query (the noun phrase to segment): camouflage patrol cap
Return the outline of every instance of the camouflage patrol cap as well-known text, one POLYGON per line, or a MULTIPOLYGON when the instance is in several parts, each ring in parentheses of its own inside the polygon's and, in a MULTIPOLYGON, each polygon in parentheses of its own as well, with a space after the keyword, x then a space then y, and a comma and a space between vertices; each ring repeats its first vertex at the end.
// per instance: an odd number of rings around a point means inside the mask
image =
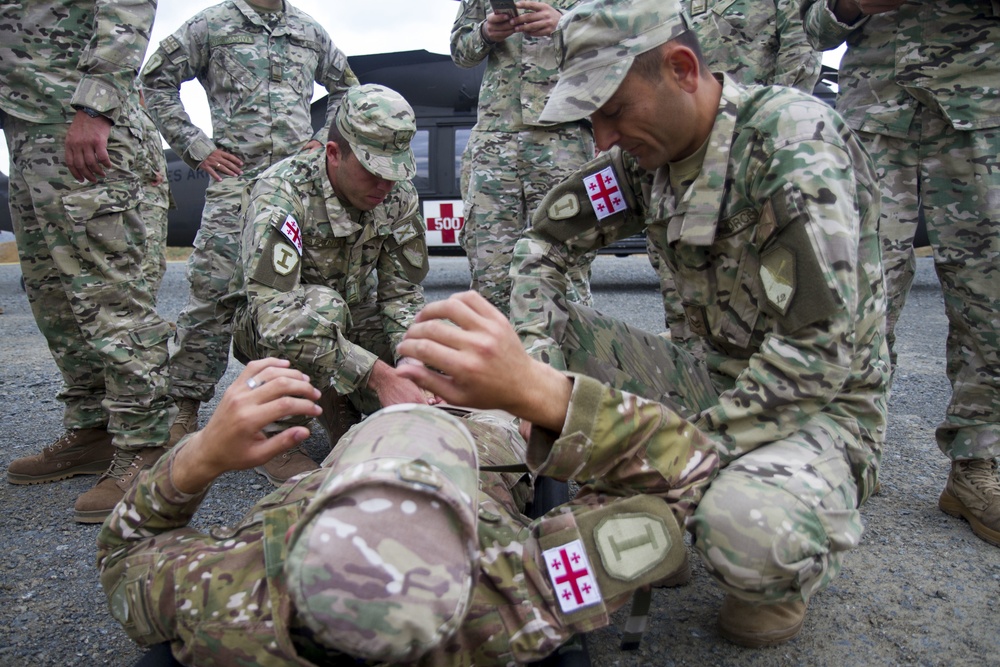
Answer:
POLYGON ((540 116, 540 121, 551 123, 569 122, 587 117, 602 106, 617 90, 637 56, 677 37, 689 29, 691 23, 679 0, 595 0, 579 5, 563 16, 554 35, 560 59, 559 78, 540 116))
POLYGON ((349 432, 336 447, 342 450, 291 536, 285 572, 296 614, 324 645, 358 658, 395 663, 416 660, 455 632, 468 610, 478 571, 477 511, 478 507, 478 462, 475 441, 460 420, 430 406, 404 405, 383 409, 349 432))
POLYGON ((335 117, 335 123, 340 133, 348 142, 357 158, 370 172, 391 181, 402 181, 413 177, 416 173, 415 160, 409 144, 416 131, 415 115, 409 103, 397 92, 384 86, 372 84, 351 87, 345 94, 335 117))

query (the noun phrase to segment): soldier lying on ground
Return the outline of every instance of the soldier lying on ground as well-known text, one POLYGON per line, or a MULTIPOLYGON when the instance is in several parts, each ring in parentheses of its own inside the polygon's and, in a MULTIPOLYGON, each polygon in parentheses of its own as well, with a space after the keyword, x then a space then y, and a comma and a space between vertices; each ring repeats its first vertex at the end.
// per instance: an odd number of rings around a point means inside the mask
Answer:
MULTIPOLYGON (((184 440, 140 479, 102 528, 99 538, 99 568, 113 614, 140 645, 169 642, 178 661, 203 665, 324 663, 348 656, 372 661, 492 665, 536 660, 552 652, 575 633, 602 627, 635 589, 685 573, 686 558, 681 529, 717 470, 717 456, 706 438, 666 407, 530 360, 504 317, 477 294, 470 293, 428 306, 426 321, 449 315, 474 330, 480 321, 500 335, 489 338, 490 350, 446 351, 441 365, 474 371, 461 383, 416 364, 404 368, 413 378, 482 407, 492 402, 535 424, 527 445, 508 419, 467 409, 460 420, 442 408, 411 404, 385 408, 348 432, 319 469, 299 475, 259 502, 237 527, 202 533, 186 527, 212 482, 225 471, 250 468, 303 441, 310 431, 297 425, 268 438, 261 429, 285 415, 319 416, 320 391, 284 360, 254 360, 228 390, 207 426, 184 440), (532 522, 523 514, 529 484, 522 476, 479 470, 478 466, 525 461, 535 473, 586 483, 575 500, 532 522)), ((442 351, 428 338, 402 342, 419 353, 442 351)), ((425 335, 443 328, 429 322, 425 335)))

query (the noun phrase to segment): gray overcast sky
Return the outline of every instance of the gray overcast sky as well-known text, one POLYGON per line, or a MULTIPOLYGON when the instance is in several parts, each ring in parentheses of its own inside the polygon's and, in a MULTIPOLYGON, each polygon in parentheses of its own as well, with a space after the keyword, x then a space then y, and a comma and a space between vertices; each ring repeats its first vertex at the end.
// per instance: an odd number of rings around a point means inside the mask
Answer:
MULTIPOLYGON (((348 55, 356 55, 424 49, 438 53, 448 53, 450 29, 458 9, 456 0, 296 0, 291 3, 314 17, 328 32, 336 45, 348 55)), ((160 41, 175 31, 184 21, 205 8, 217 4, 219 0, 159 0, 149 52, 153 51, 160 41)), ((196 124, 211 134, 209 113, 203 90, 195 80, 182 85, 182 99, 188 112, 196 124)), ((7 174, 9 161, 5 142, 0 142, 0 170, 7 174)))

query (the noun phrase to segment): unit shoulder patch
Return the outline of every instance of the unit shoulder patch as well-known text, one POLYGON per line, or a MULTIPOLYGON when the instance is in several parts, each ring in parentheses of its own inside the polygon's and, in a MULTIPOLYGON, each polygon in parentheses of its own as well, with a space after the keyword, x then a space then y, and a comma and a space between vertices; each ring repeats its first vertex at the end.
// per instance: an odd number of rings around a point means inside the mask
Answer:
POLYGON ((282 276, 287 276, 295 269, 299 261, 299 257, 294 248, 290 245, 284 242, 274 243, 272 251, 272 263, 275 273, 282 276))
POLYGON ((796 288, 795 279, 795 255, 790 249, 781 245, 777 245, 767 250, 761 257, 760 277, 765 296, 772 307, 783 316, 787 314, 792 302, 796 288))
POLYGON ((580 205, 579 200, 575 193, 568 191, 547 207, 547 214, 550 219, 556 221, 569 219, 577 216, 580 212, 580 205))
POLYGON ((635 513, 611 516, 602 520, 595 528, 594 533, 595 544, 607 574, 622 581, 631 581, 639 579, 642 575, 659 565, 667 556, 673 546, 673 542, 666 526, 661 518, 648 513, 635 513))

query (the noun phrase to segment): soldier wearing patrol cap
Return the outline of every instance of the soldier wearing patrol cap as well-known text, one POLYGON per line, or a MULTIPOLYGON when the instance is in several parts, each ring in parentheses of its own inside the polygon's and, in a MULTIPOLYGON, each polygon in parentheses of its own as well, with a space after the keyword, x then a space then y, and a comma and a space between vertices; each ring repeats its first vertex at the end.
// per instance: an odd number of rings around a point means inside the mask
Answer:
MULTIPOLYGON (((398 402, 426 402, 433 399, 395 373, 395 365, 402 361, 394 349, 424 300, 420 283, 428 269, 426 246, 416 191, 410 180, 417 171, 410 143, 416 129, 414 112, 400 94, 383 86, 370 84, 349 88, 333 120, 325 150, 291 157, 264 172, 251 186, 243 208, 242 252, 231 287, 235 311, 233 333, 235 355, 243 360, 274 356, 287 358, 322 385, 332 443, 361 415, 398 402)), ((257 468, 274 485, 317 464, 302 452, 294 449, 257 468)))
MULTIPOLYGON (((347 433, 319 470, 304 473, 260 501, 237 526, 200 533, 186 526, 215 478, 229 469, 247 469, 306 438, 309 430, 297 425, 268 438, 260 430, 281 415, 317 416, 320 391, 284 360, 253 361, 225 393, 213 418, 140 478, 100 531, 98 564, 111 611, 132 638, 142 645, 169 643, 176 659, 185 664, 230 665, 342 664, 345 656, 380 664, 469 665, 518 665, 547 656, 575 633, 601 627, 634 590, 685 570, 686 554, 681 528, 718 466, 718 455, 704 436, 665 406, 617 391, 589 378, 572 378, 528 357, 504 317, 477 294, 467 293, 438 306, 466 305, 482 310, 485 324, 502 325, 507 337, 495 346, 500 354, 491 374, 466 374, 470 387, 488 378, 503 383, 488 394, 538 426, 527 446, 506 414, 410 404, 384 408, 347 433), (529 485, 526 476, 483 469, 526 461, 539 474, 590 481, 575 500, 532 522, 523 513, 529 485), (549 400, 536 400, 540 388, 549 400)), ((468 313, 455 319, 470 328, 468 313)), ((430 306, 429 320, 441 314, 430 306)))
POLYGON ((210 178, 198 233, 188 262, 189 300, 177 321, 176 345, 170 359, 170 390, 179 410, 170 432, 170 445, 197 428, 199 406, 211 398, 228 362, 233 312, 224 298, 238 260, 241 200, 249 181, 285 157, 321 148, 328 127, 345 91, 357 82, 345 55, 316 20, 286 0, 224 0, 196 14, 159 44, 142 69, 141 80, 150 111, 163 137, 187 165, 210 178), (211 136, 193 124, 180 98, 181 84, 196 78, 204 89, 213 119, 211 136), (325 127, 317 131, 312 128, 311 110, 314 82, 328 90, 325 127))
POLYGON ((786 641, 799 632, 809 600, 833 581, 848 550, 860 543, 862 525, 858 508, 874 490, 885 433, 889 363, 884 339, 885 303, 877 233, 878 182, 869 156, 839 114, 812 97, 785 87, 744 87, 706 68, 689 20, 677 0, 596 0, 571 11, 561 20, 562 57, 560 77, 541 118, 555 123, 590 116, 602 155, 549 193, 526 238, 517 243, 513 265, 512 320, 527 350, 535 357, 675 407, 713 440, 724 465, 693 516, 691 527, 706 569, 728 593, 718 617, 722 635, 745 646, 764 646, 786 641), (706 353, 702 362, 661 336, 644 333, 567 301, 561 268, 578 256, 641 231, 674 278, 688 324, 706 353))

